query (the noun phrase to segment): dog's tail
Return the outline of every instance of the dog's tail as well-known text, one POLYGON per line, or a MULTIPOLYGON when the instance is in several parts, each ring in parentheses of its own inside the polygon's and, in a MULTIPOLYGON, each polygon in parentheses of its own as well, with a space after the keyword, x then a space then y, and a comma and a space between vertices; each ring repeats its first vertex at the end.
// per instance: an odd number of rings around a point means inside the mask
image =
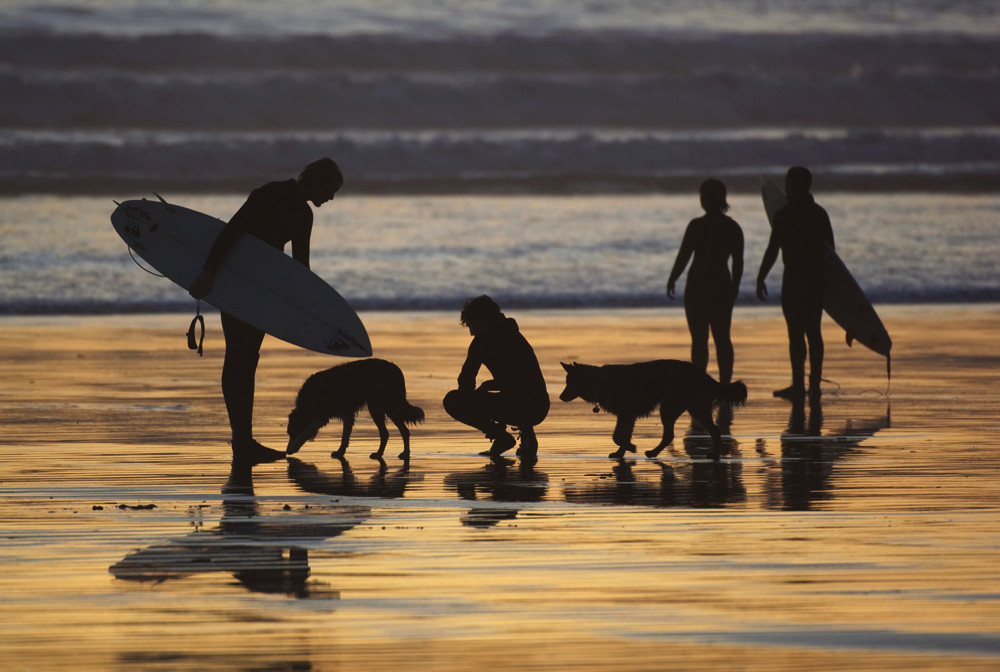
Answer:
POLYGON ((425 412, 419 407, 417 407, 404 400, 397 408, 392 415, 395 419, 407 425, 412 425, 422 423, 425 418, 425 412))
POLYGON ((742 406, 746 403, 748 396, 748 390, 745 384, 741 381, 736 381, 726 384, 719 383, 716 392, 716 401, 720 403, 724 402, 736 406, 742 406))

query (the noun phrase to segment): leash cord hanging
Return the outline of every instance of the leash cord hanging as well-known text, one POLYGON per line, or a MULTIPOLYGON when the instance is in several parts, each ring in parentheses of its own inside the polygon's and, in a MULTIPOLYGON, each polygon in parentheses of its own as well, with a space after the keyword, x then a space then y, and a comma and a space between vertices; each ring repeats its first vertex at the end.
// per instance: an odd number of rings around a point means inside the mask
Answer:
POLYGON ((198 356, 203 356, 203 342, 205 334, 205 324, 204 319, 200 312, 200 307, 201 299, 197 301, 196 315, 191 321, 187 335, 188 347, 192 350, 197 350, 198 356), (195 329, 196 325, 200 325, 200 334, 197 341, 195 337, 195 329))
POLYGON ((165 278, 166 276, 150 270, 141 264, 135 256, 131 247, 127 247, 130 256, 134 262, 139 268, 147 273, 156 277, 165 278))

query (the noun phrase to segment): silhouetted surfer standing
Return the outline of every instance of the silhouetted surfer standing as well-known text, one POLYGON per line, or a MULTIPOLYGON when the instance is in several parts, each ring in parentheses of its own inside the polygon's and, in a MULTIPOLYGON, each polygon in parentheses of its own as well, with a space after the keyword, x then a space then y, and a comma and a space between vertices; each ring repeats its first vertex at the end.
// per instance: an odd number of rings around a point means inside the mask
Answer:
POLYGON ((731 382, 734 364, 734 351, 730 335, 733 307, 737 297, 743 271, 744 235, 737 222, 725 214, 729 209, 725 184, 716 179, 706 179, 699 188, 701 204, 706 214, 691 221, 686 230, 666 287, 668 298, 674 298, 675 284, 693 255, 684 292, 684 307, 692 340, 691 361, 703 371, 707 369, 709 330, 715 343, 720 382, 724 384, 731 382))
POLYGON ((805 362, 807 354, 807 341, 810 366, 808 394, 819 397, 824 353, 821 325, 825 279, 823 252, 823 242, 834 248, 833 230, 827 212, 815 202, 811 193, 812 175, 805 167, 791 167, 786 174, 785 187, 788 204, 775 214, 770 238, 757 278, 756 294, 761 301, 767 298, 765 278, 775 262, 780 248, 784 267, 781 299, 782 309, 787 325, 792 376, 792 386, 774 392, 775 396, 795 400, 805 395, 805 362))
MULTIPOLYGON (((209 253, 203 271, 188 290, 194 298, 203 298, 211 288, 214 273, 241 234, 249 234, 282 251, 290 241, 292 257, 308 268, 313 215, 309 202, 318 207, 332 199, 343 184, 343 176, 337 164, 328 157, 307 164, 297 179, 271 182, 254 190, 221 231, 209 253)), ((226 349, 222 373, 222 389, 232 431, 233 457, 256 462, 283 458, 285 453, 265 447, 253 438, 252 425, 256 368, 265 332, 222 311, 221 320, 226 343, 226 349)))

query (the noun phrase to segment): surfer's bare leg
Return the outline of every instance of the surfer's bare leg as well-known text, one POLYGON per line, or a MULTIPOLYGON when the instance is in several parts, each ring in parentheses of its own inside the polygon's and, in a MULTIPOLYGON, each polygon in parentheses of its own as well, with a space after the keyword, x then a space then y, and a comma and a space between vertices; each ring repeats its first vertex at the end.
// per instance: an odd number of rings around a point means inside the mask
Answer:
POLYGON ((731 382, 734 365, 734 349, 730 335, 731 327, 732 305, 718 308, 710 324, 712 337, 715 344, 717 363, 719 370, 719 381, 724 384, 731 382))
POLYGON ((809 353, 810 367, 808 392, 812 396, 817 396, 821 394, 821 385, 824 354, 825 349, 821 331, 817 322, 815 330, 810 330, 807 334, 809 353))
POLYGON ((223 312, 221 319, 226 342, 226 350, 222 373, 222 389, 232 433, 233 455, 249 457, 256 460, 275 459, 285 454, 275 451, 256 442, 253 437, 253 416, 255 381, 255 373, 259 359, 259 352, 264 336, 263 332, 223 312))

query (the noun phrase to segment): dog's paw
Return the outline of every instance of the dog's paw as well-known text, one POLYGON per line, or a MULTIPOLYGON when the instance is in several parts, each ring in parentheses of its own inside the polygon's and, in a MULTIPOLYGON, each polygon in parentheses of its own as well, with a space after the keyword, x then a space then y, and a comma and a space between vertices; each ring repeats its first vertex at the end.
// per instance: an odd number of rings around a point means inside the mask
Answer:
POLYGON ((647 450, 644 455, 648 458, 652 459, 657 457, 660 451, 656 450, 647 450))

